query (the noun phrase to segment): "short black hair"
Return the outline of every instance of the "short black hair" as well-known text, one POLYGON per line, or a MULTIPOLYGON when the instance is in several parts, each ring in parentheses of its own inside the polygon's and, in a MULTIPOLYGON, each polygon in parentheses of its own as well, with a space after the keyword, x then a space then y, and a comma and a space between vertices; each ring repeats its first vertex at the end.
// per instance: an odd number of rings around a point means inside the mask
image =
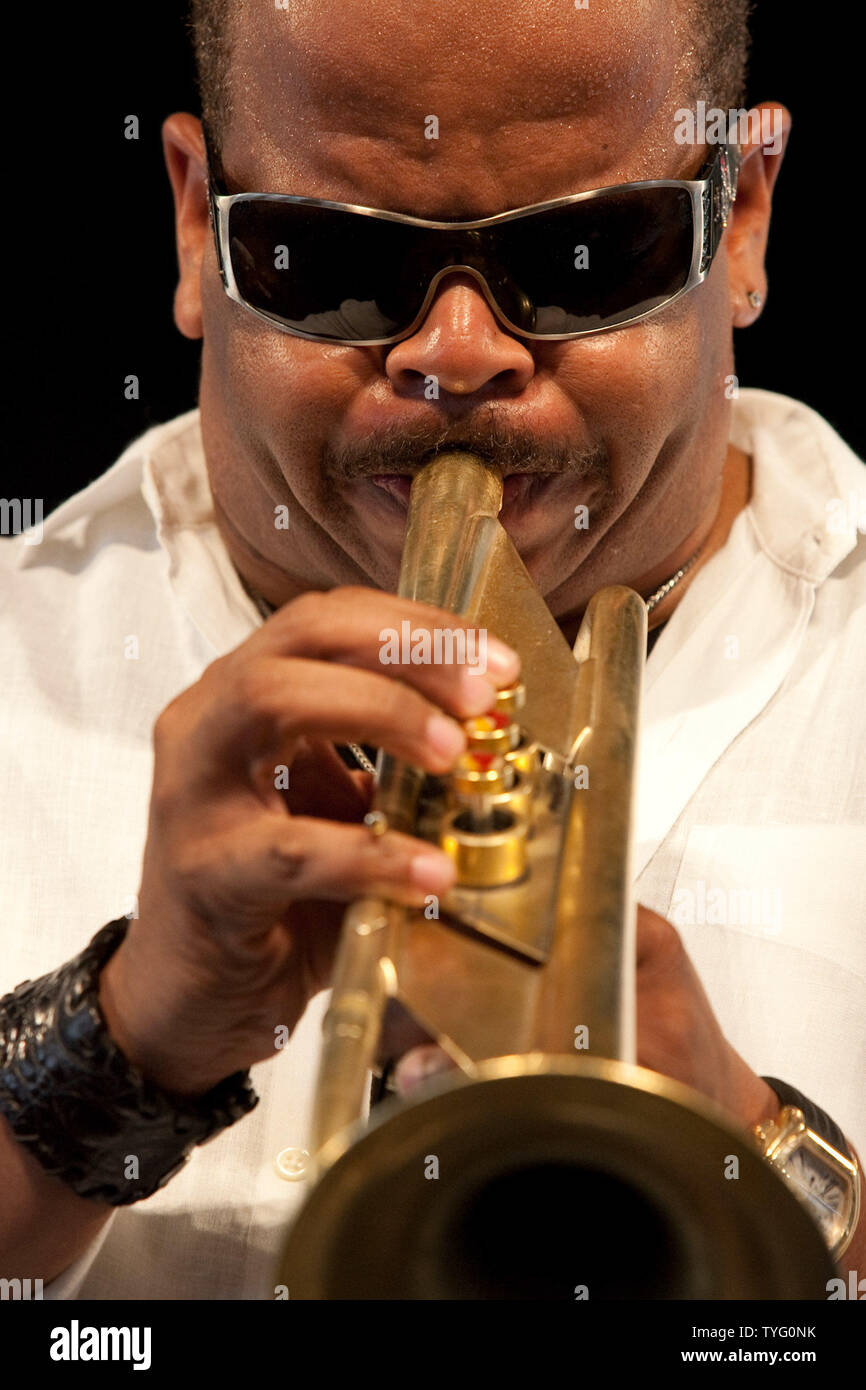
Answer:
POLYGON ((229 72, 232 46, 231 23, 231 0, 190 0, 187 24, 193 48, 196 78, 202 118, 216 149, 221 147, 231 114, 231 101, 229 87, 229 72))
MULTIPOLYGON (((749 27, 752 0, 682 0, 693 9, 694 53, 694 97, 705 99, 708 105, 726 111, 743 108, 746 103, 746 83, 750 42, 749 27)), ((233 0, 190 0, 188 26, 192 40, 202 116, 216 148, 220 148, 231 117, 230 65, 232 50, 232 18, 233 0)))

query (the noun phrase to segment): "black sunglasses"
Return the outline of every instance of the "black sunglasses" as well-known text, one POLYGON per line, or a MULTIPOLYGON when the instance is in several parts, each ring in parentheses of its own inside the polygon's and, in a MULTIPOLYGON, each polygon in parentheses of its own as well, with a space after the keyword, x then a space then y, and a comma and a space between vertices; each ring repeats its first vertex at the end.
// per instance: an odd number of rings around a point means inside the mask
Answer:
POLYGON ((652 180, 601 188, 467 222, 442 222, 328 200, 283 194, 228 193, 219 157, 205 130, 211 216, 223 286, 230 298, 280 330, 311 340, 360 346, 391 345, 418 330, 442 278, 456 271, 473 276, 504 328, 528 339, 558 340, 577 338, 636 323, 668 305, 707 278, 736 195, 739 154, 737 146, 720 144, 694 180, 652 180))

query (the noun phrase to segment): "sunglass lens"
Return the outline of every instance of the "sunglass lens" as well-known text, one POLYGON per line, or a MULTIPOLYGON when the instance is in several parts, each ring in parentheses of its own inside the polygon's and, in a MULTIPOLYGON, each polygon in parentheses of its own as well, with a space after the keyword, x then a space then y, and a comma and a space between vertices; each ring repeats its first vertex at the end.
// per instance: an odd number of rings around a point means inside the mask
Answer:
POLYGON ((496 260, 505 272, 501 286, 490 284, 503 309, 516 327, 535 334, 564 334, 608 327, 640 315, 668 301, 686 285, 692 258, 693 226, 691 199, 686 189, 664 188, 639 190, 575 203, 497 225, 495 233, 496 260))
POLYGON ((246 303, 298 332, 347 342, 386 338, 407 328, 421 306, 430 279, 416 266, 411 229, 403 224, 334 209, 258 198, 234 202, 230 213, 229 247, 237 288, 246 303))

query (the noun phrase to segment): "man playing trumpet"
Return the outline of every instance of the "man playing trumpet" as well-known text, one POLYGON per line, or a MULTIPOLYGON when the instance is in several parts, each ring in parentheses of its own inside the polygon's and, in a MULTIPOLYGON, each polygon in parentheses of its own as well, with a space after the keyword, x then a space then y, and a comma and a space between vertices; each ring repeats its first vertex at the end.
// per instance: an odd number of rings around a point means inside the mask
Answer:
MULTIPOLYGON (((374 749, 444 775, 466 748, 462 720, 483 713, 520 673, 516 655, 490 636, 483 676, 458 665, 382 663, 381 631, 454 627, 454 615, 395 596, 411 479, 433 452, 460 447, 500 467, 505 477, 502 522, 569 642, 593 593, 625 583, 648 601, 650 633, 636 842, 638 1063, 694 1087, 747 1129, 774 1121, 796 1087, 813 1131, 855 1161, 855 1080, 862 1055, 862 902, 851 894, 864 806, 855 775, 863 667, 864 541, 854 518, 831 527, 832 506, 863 487, 862 466, 822 419, 789 398, 736 389, 731 335, 763 312, 769 211, 791 119, 775 104, 742 142, 683 143, 683 109, 742 106, 746 5, 662 0, 643 6, 433 3, 417 9, 359 0, 270 6, 199 0, 192 9, 205 117, 171 115, 162 134, 176 208, 178 329, 203 344, 199 410, 148 433, 109 473, 47 520, 41 547, 7 546, 12 602, 1 613, 10 662, 8 909, 4 923, 1 1271, 42 1277, 55 1297, 267 1297, 290 1194, 272 1161, 302 1174, 323 1001, 345 902, 368 893, 419 906, 452 887, 454 864, 431 843, 366 827, 374 749), (17 1044, 74 989, 92 1003, 99 1076, 61 1020, 47 1043, 78 1100, 107 1107, 112 1137, 75 1129, 45 1082, 22 1074, 17 1044), (780 910, 734 913, 739 888, 780 910), (95 929, 112 918, 116 928, 79 960, 95 929), (51 779, 50 760, 62 737, 64 779, 51 779)), ((863 1234, 840 1182, 826 1236, 843 1272, 864 1268, 863 1234)), ((407 1092, 444 1059, 408 1036, 396 1086, 407 1092)))

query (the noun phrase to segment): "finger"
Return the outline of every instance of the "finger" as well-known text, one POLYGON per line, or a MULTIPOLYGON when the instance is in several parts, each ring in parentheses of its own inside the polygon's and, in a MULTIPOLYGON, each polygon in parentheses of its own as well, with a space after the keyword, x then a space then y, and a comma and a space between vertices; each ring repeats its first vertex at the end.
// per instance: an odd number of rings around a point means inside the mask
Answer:
POLYGON ((197 914, 209 920, 252 926, 268 926, 296 900, 306 898, 346 901, 362 896, 380 896, 420 907, 432 895, 440 897, 452 888, 456 874, 451 859, 433 846, 393 830, 374 837, 366 827, 262 812, 229 831, 214 834, 194 848, 174 873, 197 914))
POLYGON ((393 1083, 398 1095, 405 1097, 433 1076, 455 1069, 456 1064, 438 1045, 426 1045, 413 1048, 401 1059, 394 1071, 393 1083))
MULTIPOLYGON (((276 754, 275 762, 291 763, 301 738, 371 744, 436 774, 450 770, 467 743, 461 724, 416 690, 396 680, 350 667, 335 668, 323 662, 270 658, 251 663, 238 672, 229 694, 224 693, 187 741, 187 749, 199 752, 206 777, 214 777, 218 765, 236 774, 270 750, 276 754)), ((490 706, 495 693, 485 680, 463 673, 448 703, 461 719, 490 706)))
POLYGON ((306 594, 278 611, 260 630, 262 651, 286 657, 296 656, 372 670, 396 666, 402 679, 414 684, 437 703, 444 704, 450 685, 449 674, 457 665, 489 679, 494 686, 505 686, 519 677, 519 659, 516 653, 492 634, 443 609, 418 601, 359 587, 306 594))
POLYGON ((679 934, 674 926, 658 913, 642 905, 637 905, 636 963, 638 968, 657 964, 661 959, 676 951, 680 943, 679 934))

